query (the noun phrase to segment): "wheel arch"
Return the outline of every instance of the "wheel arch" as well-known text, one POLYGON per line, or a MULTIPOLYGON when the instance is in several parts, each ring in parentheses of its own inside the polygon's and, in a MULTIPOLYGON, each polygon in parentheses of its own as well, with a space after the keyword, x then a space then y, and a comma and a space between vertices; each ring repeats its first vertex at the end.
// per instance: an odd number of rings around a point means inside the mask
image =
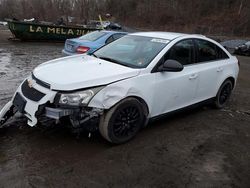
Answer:
POLYGON ((144 109, 143 109, 145 113, 145 114, 147 117, 149 113, 149 109, 148 105, 144 99, 140 97, 136 96, 129 96, 136 99, 143 105, 144 109))
POLYGON ((100 118, 99 126, 99 130, 102 136, 107 140, 112 143, 116 144, 120 144, 124 143, 133 138, 139 130, 145 126, 148 121, 148 119, 144 117, 143 117, 145 107, 144 109, 140 110, 139 109, 141 115, 139 117, 138 115, 139 121, 140 122, 136 124, 136 132, 133 133, 133 134, 126 138, 120 138, 115 135, 112 127, 112 122, 114 122, 114 117, 112 121, 112 117, 114 113, 115 114, 121 105, 126 106, 126 102, 129 102, 137 106, 140 105, 140 106, 144 106, 146 104, 142 105, 139 104, 143 104, 143 100, 137 97, 129 96, 120 100, 108 109, 106 109, 107 111, 102 114, 100 118), (110 123, 111 121, 111 125, 110 123))
POLYGON ((223 81, 219 87, 219 88, 215 97, 214 100, 213 104, 215 108, 220 109, 224 107, 228 100, 234 87, 235 87, 235 78, 231 77, 226 78, 224 81, 223 81), (225 94, 224 93, 222 89, 227 85, 224 85, 228 83, 231 83, 232 84, 232 88, 230 88, 231 90, 225 94), (221 93, 223 96, 222 100, 221 98, 221 93))
POLYGON ((144 113, 146 117, 147 117, 149 113, 149 109, 148 105, 144 99, 138 96, 134 95, 129 95, 131 96, 127 96, 118 101, 112 105, 109 109, 113 107, 122 101, 125 100, 129 98, 134 98, 136 99, 142 104, 144 113))
POLYGON ((223 81, 223 84, 226 80, 230 80, 232 82, 233 90, 235 86, 235 78, 231 76, 229 77, 223 81))
POLYGON ((229 76, 228 76, 224 79, 221 80, 216 87, 217 87, 215 91, 214 96, 216 96, 220 88, 225 81, 228 80, 232 82, 233 90, 235 88, 236 82, 236 78, 235 78, 231 75, 229 76))

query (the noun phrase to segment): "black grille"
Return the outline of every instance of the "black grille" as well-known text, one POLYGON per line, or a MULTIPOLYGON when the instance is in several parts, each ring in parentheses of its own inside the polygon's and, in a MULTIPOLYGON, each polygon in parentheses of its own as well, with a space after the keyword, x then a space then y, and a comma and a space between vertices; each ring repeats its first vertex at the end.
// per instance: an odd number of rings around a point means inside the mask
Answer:
POLYGON ((36 101, 37 102, 41 100, 45 95, 45 94, 39 91, 34 88, 30 87, 27 80, 23 83, 23 84, 21 88, 22 90, 23 95, 27 98, 33 101, 36 101))
POLYGON ((42 81, 34 76, 33 72, 32 74, 32 78, 36 81, 36 83, 46 88, 50 89, 50 84, 46 83, 47 82, 42 81))

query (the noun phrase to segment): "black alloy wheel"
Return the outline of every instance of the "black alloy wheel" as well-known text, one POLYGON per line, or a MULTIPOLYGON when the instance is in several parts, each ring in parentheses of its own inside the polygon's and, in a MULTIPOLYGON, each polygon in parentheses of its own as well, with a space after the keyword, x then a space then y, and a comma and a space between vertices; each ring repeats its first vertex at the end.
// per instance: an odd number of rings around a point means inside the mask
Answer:
POLYGON ((120 109, 119 109, 115 119, 114 122, 113 128, 114 134, 117 137, 123 138, 126 137, 131 137, 131 135, 134 135, 137 131, 137 125, 140 121, 141 117, 140 118, 140 113, 139 109, 135 106, 127 106, 127 107, 120 109))
POLYGON ((146 119, 147 115, 145 112, 144 107, 141 102, 134 98, 127 98, 120 102, 110 109, 102 116, 100 121, 99 130, 102 136, 107 140, 112 143, 119 144, 124 143, 132 139, 138 132, 144 123, 146 119))
POLYGON ((231 81, 230 80, 226 80, 221 86, 219 90, 215 99, 215 107, 221 109, 219 108, 223 108, 229 100, 230 97, 232 92, 233 86, 231 81))
POLYGON ((232 88, 230 83, 228 83, 225 85, 224 86, 221 91, 219 98, 219 102, 220 104, 224 104, 229 98, 230 97, 232 88))

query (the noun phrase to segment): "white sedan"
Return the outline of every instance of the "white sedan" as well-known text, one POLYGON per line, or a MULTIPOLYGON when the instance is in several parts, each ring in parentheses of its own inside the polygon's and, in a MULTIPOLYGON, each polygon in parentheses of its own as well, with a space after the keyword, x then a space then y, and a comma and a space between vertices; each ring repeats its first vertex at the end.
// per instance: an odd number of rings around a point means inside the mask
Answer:
POLYGON ((42 115, 57 120, 69 119, 73 128, 83 128, 90 132, 99 130, 102 136, 110 142, 118 144, 123 143, 133 138, 141 128, 147 124, 148 120, 191 105, 210 100, 218 108, 222 108, 227 103, 232 91, 235 86, 239 70, 238 60, 224 49, 220 44, 202 35, 196 35, 162 32, 143 32, 128 35, 104 47, 89 55, 80 55, 52 60, 41 65, 34 69, 30 76, 19 86, 12 99, 0 112, 1 127, 17 110, 28 118, 28 126, 35 126, 42 115))

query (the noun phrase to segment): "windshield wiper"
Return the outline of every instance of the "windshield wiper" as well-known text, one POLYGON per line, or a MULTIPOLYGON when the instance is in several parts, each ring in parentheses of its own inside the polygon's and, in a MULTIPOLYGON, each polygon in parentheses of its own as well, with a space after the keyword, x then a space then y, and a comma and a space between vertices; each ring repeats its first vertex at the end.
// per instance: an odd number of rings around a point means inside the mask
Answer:
POLYGON ((111 62, 121 65, 126 67, 133 68, 138 68, 138 67, 133 65, 122 62, 112 58, 100 56, 98 57, 97 58, 111 62))
POLYGON ((103 60, 104 60, 118 64, 126 66, 128 66, 123 63, 119 61, 108 57, 104 57, 100 56, 99 58, 103 60))
POLYGON ((93 53, 89 55, 96 57, 97 58, 100 58, 93 53))

